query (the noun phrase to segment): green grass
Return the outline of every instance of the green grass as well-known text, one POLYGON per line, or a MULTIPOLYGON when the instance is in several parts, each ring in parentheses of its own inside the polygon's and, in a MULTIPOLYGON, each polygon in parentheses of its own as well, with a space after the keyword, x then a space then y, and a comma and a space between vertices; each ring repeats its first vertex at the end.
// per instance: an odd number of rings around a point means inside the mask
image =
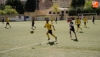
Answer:
MULTIPOLYGON (((100 57, 100 20, 96 20, 96 25, 92 24, 91 20, 89 20, 89 22, 87 24, 88 28, 84 28, 83 25, 83 21, 81 25, 83 33, 76 32, 77 36, 79 41, 77 42, 74 41, 70 39, 69 31, 69 27, 67 22, 65 21, 58 21, 58 24, 54 24, 56 31, 53 31, 53 32, 58 38, 58 43, 59 44, 55 45, 52 46, 46 44, 48 43, 42 43, 41 45, 37 44, 39 45, 29 45, 32 44, 38 43, 42 42, 47 41, 47 37, 46 35, 47 29, 44 28, 45 21, 36 21, 35 24, 36 22, 35 26, 37 27, 35 31, 34 30, 34 34, 30 34, 31 28, 31 23, 29 21, 23 22, 10 22, 10 25, 13 27, 8 29, 3 28, 5 27, 5 24, 0 23, 0 50, 1 54, 0 52, 0 57, 100 57), (27 47, 22 47, 25 46, 27 47), (18 48, 21 47, 23 48, 18 48), (10 50, 13 49, 15 50, 10 50), (6 52, 1 52, 4 51, 6 52), (27 46, 28 45, 30 46, 27 46), (8 50, 10 51, 7 51, 8 50)), ((55 40, 51 35, 50 36, 51 40, 55 40)), ((75 39, 75 37, 73 33, 72 34, 72 38, 75 39)), ((76 26, 75 24, 75 28, 76 30, 76 26)))

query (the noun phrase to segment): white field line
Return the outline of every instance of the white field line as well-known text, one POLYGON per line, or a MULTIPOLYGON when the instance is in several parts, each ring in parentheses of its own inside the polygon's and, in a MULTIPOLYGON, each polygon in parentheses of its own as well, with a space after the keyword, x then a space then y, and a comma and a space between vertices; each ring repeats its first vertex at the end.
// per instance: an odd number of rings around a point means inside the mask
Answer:
POLYGON ((15 48, 10 49, 8 50, 0 51, 0 53, 10 52, 9 51, 20 49, 23 48, 30 46, 32 46, 44 43, 48 42, 49 41, 46 41, 38 43, 28 45, 15 48))

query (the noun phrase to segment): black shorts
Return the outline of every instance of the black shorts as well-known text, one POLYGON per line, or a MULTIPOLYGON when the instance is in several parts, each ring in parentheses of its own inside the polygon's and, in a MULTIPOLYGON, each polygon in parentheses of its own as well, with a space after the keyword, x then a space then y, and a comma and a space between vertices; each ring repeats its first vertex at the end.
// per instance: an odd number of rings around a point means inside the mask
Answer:
POLYGON ((69 29, 74 32, 76 30, 73 28, 73 27, 69 29))
POLYGON ((52 34, 52 30, 48 30, 48 33, 52 34))
POLYGON ((5 24, 9 25, 9 23, 7 23, 5 24))
POLYGON ((78 29, 80 26, 80 24, 77 24, 78 29))
POLYGON ((91 21, 94 22, 94 20, 91 21))
POLYGON ((34 26, 34 23, 32 23, 32 26, 34 26))
POLYGON ((86 24, 86 22, 83 23, 86 24))

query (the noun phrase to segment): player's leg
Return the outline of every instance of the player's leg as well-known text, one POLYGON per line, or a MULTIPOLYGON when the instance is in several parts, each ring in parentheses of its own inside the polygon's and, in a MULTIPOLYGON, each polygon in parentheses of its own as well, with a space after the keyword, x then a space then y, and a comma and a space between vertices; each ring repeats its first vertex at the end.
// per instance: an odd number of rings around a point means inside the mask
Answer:
POLYGON ((6 27, 4 28, 7 28, 8 23, 6 23, 6 27))
POLYGON ((85 26, 85 21, 84 23, 84 28, 85 26))
POLYGON ((77 31, 78 33, 79 25, 79 24, 77 24, 77 31))
POLYGON ((49 31, 49 32, 55 39, 55 41, 57 41, 57 37, 52 33, 52 30, 49 31))
POLYGON ((87 29, 87 25, 85 21, 85 26, 87 29))
POLYGON ((48 40, 50 40, 49 33, 49 32, 48 30, 46 34, 48 38, 48 40))
POLYGON ((36 26, 34 26, 35 28, 36 30, 36 26))
POLYGON ((86 27, 86 22, 84 22, 84 27, 86 27))
POLYGON ((32 28, 30 29, 33 29, 34 23, 32 23, 32 28))
POLYGON ((75 32, 75 30, 73 30, 74 35, 75 33, 75 39, 76 37, 75 41, 77 41, 77 36, 75 32))
POLYGON ((35 27, 35 28, 36 30, 36 26, 34 26, 34 24, 33 22, 32 24, 32 28, 34 31, 33 27, 35 27))
POLYGON ((79 27, 82 31, 82 28, 81 28, 79 23, 79 27))
POLYGON ((10 28, 11 28, 10 24, 8 24, 10 28))
POLYGON ((94 24, 94 19, 92 19, 92 23, 94 24))
POLYGON ((70 35, 70 39, 72 39, 71 30, 71 28, 69 31, 70 35))

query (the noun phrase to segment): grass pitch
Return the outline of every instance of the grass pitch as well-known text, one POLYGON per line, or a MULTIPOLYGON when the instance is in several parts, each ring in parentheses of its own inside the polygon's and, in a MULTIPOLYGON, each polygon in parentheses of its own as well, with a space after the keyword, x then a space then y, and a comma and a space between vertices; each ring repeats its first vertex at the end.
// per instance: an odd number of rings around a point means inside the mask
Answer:
MULTIPOLYGON (((47 38, 46 34, 47 30, 48 29, 44 28, 45 21, 37 21, 35 22, 35 26, 37 27, 33 34, 30 33, 31 29, 31 25, 30 21, 20 22, 10 22, 10 24, 12 28, 6 29, 5 27, 4 29, 5 25, 6 24, 2 24, 0 21, 0 57, 100 57, 100 20, 95 20, 96 24, 93 24, 91 20, 88 21, 87 26, 89 28, 84 28, 83 22, 82 21, 81 28, 82 26, 82 31, 83 33, 76 32, 78 40, 80 41, 76 42, 70 39, 69 31, 69 27, 68 23, 64 20, 65 21, 58 21, 57 25, 56 23, 55 25, 55 21, 54 24, 56 31, 53 31, 53 32, 58 38, 58 44, 56 45, 47 45, 47 38)), ((50 36, 51 40, 55 40, 51 35, 50 36)), ((73 33, 72 34, 72 38, 75 39, 75 37, 73 33)), ((75 28, 76 30, 76 26, 75 24, 75 28)), ((81 31, 80 29, 79 31, 81 31)))

